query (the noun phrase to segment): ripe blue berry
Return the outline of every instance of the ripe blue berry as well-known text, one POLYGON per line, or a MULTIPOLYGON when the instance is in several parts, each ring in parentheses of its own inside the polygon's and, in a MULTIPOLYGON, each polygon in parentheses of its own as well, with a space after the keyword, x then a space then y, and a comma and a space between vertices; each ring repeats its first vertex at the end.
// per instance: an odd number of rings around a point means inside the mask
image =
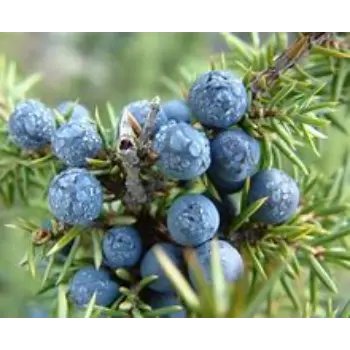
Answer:
POLYGON ((178 123, 171 121, 167 125, 163 126, 155 136, 153 144, 154 151, 158 153, 159 158, 157 162, 157 165, 163 174, 171 178, 183 180, 188 180, 200 176, 207 170, 210 165, 210 149, 209 142, 205 134, 197 130, 187 123, 182 122, 178 123))
POLYGON ((212 159, 210 168, 210 172, 215 178, 227 180, 231 183, 237 183, 244 180, 248 177, 252 176, 256 171, 260 161, 260 145, 258 141, 239 128, 234 130, 230 130, 220 133, 211 143, 211 153, 212 159))
POLYGON ((68 122, 57 129, 52 139, 52 145, 53 153, 63 162, 68 166, 73 167, 78 167, 85 166, 87 163, 86 158, 94 158, 102 148, 102 140, 96 128, 92 124, 86 123, 68 122))
POLYGON ((35 307, 30 307, 28 310, 27 314, 27 318, 49 318, 48 312, 41 307, 37 306, 35 307))
POLYGON ((73 101, 67 101, 62 103, 56 107, 57 111, 64 116, 70 116, 70 121, 79 122, 79 123, 84 122, 90 122, 90 113, 88 109, 84 106, 73 101))
MULTIPOLYGON (((137 120, 141 127, 143 127, 148 116, 151 110, 151 103, 147 100, 140 100, 131 103, 126 106, 128 110, 136 120, 137 120)), ((168 120, 166 115, 162 109, 161 108, 156 117, 154 127, 154 133, 158 131, 162 125, 166 124, 168 120)))
POLYGON ((163 104, 162 108, 167 117, 168 121, 173 120, 177 122, 183 122, 190 123, 191 121, 191 112, 186 102, 182 100, 172 100, 163 104))
POLYGON ((219 231, 225 231, 229 224, 236 215, 237 215, 238 211, 237 205, 234 199, 226 195, 221 195, 221 202, 208 192, 205 192, 204 195, 211 200, 217 209, 220 217, 220 222, 219 231))
MULTIPOLYGON (((238 280, 241 276, 243 272, 244 268, 244 264, 241 256, 237 250, 228 243, 222 240, 217 241, 218 244, 220 259, 222 269, 226 282, 232 282, 238 280)), ((212 282, 211 258, 212 254, 212 242, 210 241, 205 243, 199 247, 194 250, 197 255, 198 261, 201 267, 205 278, 208 282, 212 282)), ((191 282, 196 285, 195 278, 190 268, 189 270, 189 274, 191 282)))
POLYGON ((169 210, 167 216, 167 226, 170 234, 176 242, 184 246, 197 246, 211 239, 215 234, 218 229, 220 220, 218 211, 213 202, 203 195, 194 195, 185 195, 178 198, 174 201, 169 210))
POLYGON ((240 121, 244 114, 247 108, 247 92, 242 82, 229 71, 221 71, 217 70, 203 73, 194 83, 190 90, 188 100, 189 106, 192 112, 199 121, 204 125, 210 127, 226 129, 240 121))
POLYGON ((107 265, 113 269, 124 267, 133 267, 138 261, 141 255, 142 251, 142 243, 140 235, 137 230, 130 226, 125 226, 121 227, 115 227, 110 229, 106 234, 103 239, 102 246, 106 265, 107 265))
POLYGON ((244 186, 245 180, 239 181, 232 181, 231 179, 222 177, 216 172, 212 170, 209 169, 208 174, 211 181, 219 192, 223 194, 232 194, 241 191, 244 186))
MULTIPOLYGON (((147 301, 148 303, 154 310, 166 307, 181 305, 179 298, 175 295, 171 293, 161 293, 153 292, 150 296, 147 301)), ((160 317, 162 318, 186 318, 186 312, 183 310, 176 312, 169 314, 167 314, 160 317)))
POLYGON ((276 224, 284 222, 295 213, 299 203, 299 189, 295 181, 289 175, 278 169, 264 169, 255 174, 252 178, 248 198, 248 203, 252 203, 264 197, 268 197, 268 199, 253 216, 253 219, 260 222, 268 224, 276 224))
POLYGON ((119 295, 119 286, 118 284, 107 271, 101 268, 97 270, 92 266, 88 266, 80 269, 74 276, 69 285, 69 297, 76 307, 81 308, 89 303, 95 292, 96 294, 96 304, 100 306, 108 306, 114 302, 119 295))
POLYGON ((86 225, 98 217, 102 209, 103 199, 103 194, 101 186, 98 180, 90 173, 86 169, 71 168, 55 176, 50 183, 48 197, 49 207, 54 216, 58 219, 68 224, 77 225, 86 225))
POLYGON ((178 268, 182 269, 183 265, 183 260, 182 253, 180 248, 172 244, 168 243, 160 243, 155 245, 146 253, 141 262, 140 270, 142 278, 152 275, 158 275, 158 279, 150 284, 149 288, 156 291, 165 293, 169 292, 173 292, 173 287, 162 268, 157 259, 153 249, 156 247, 160 247, 168 256, 172 261, 178 268))
POLYGON ((10 139, 19 147, 29 150, 37 150, 49 144, 52 136, 55 130, 55 120, 53 112, 40 102, 35 100, 26 100, 18 104, 13 112, 10 116, 8 125, 9 135, 10 139))

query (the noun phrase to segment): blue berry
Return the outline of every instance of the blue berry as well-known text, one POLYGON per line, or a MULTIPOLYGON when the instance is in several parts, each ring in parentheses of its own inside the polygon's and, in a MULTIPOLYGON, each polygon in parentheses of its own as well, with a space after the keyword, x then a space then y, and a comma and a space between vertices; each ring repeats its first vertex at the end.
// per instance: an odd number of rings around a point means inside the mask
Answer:
POLYGON ((159 158, 157 164, 161 172, 168 177, 181 180, 188 180, 202 175, 210 166, 210 147, 209 142, 205 134, 197 130, 187 123, 182 122, 178 123, 171 121, 167 125, 163 126, 155 136, 153 144, 154 151, 158 153, 159 158))
POLYGON ((184 246, 197 246, 211 239, 215 234, 218 229, 220 221, 219 214, 217 209, 211 200, 209 200, 206 196, 193 194, 194 195, 185 195, 178 198, 174 201, 169 210, 167 216, 167 227, 172 238, 178 243, 184 246))
MULTIPOLYGON (((237 250, 227 242, 222 240, 217 240, 218 245, 220 257, 220 261, 225 280, 228 282, 232 282, 238 280, 241 276, 243 272, 244 268, 243 260, 241 256, 237 250)), ((212 241, 209 241, 197 248, 195 251, 199 263, 202 269, 205 278, 209 283, 212 282, 211 260, 212 252, 212 241)), ((191 270, 189 268, 189 274, 191 282, 196 286, 195 278, 191 270)))
POLYGON ((48 312, 42 308, 37 306, 38 307, 30 307, 27 313, 27 318, 49 318, 48 312))
MULTIPOLYGON (((147 300, 148 304, 155 310, 166 307, 181 305, 179 298, 175 295, 170 293, 160 293, 152 292, 151 297, 150 295, 149 300, 147 300)), ((186 312, 183 310, 176 312, 169 314, 167 314, 160 317, 162 318, 186 318, 186 312)))
POLYGON ((69 285, 69 297, 76 307, 81 308, 89 303, 95 292, 96 294, 96 304, 100 306, 108 306, 114 302, 119 295, 119 286, 118 284, 107 271, 101 268, 97 270, 92 266, 88 266, 80 269, 74 276, 69 285))
POLYGON ((223 194, 232 194, 238 192, 242 190, 244 186, 245 180, 239 181, 232 181, 232 180, 228 178, 222 177, 216 172, 209 168, 208 173, 209 177, 211 181, 217 190, 219 192, 223 194))
POLYGON ((55 176, 51 182, 49 188, 48 198, 50 210, 56 218, 68 224, 77 225, 86 225, 98 217, 102 209, 103 201, 103 193, 102 188, 98 180, 90 173, 86 169, 71 168, 55 176))
POLYGON ((183 122, 190 123, 191 121, 191 112, 186 102, 182 100, 172 100, 167 102, 162 105, 162 108, 167 117, 168 121, 173 120, 177 122, 183 122))
POLYGON ((13 112, 10 116, 8 125, 9 135, 10 139, 19 147, 29 150, 37 150, 49 144, 52 136, 55 130, 55 120, 53 112, 40 102, 35 100, 26 100, 18 104, 13 112))
POLYGON ((242 130, 238 129, 230 130, 220 133, 211 143, 211 153, 212 159, 210 168, 210 172, 215 178, 227 180, 231 183, 238 183, 253 175, 257 170, 260 160, 260 155, 261 155, 259 142, 242 130))
POLYGON ((121 227, 115 227, 110 229, 106 234, 103 239, 102 245, 103 251, 104 256, 106 264, 113 269, 124 267, 132 267, 139 261, 142 251, 142 243, 140 235, 137 230, 130 226, 125 226, 121 227))
POLYGON ((226 129, 240 121, 246 111, 248 102, 247 93, 243 83, 229 71, 221 71, 217 70, 203 73, 194 83, 190 90, 188 100, 189 106, 192 112, 199 121, 204 125, 210 127, 226 129))
POLYGON ((295 181, 289 175, 278 169, 265 169, 260 171, 252 177, 250 188, 248 195, 248 203, 252 203, 264 197, 268 197, 267 201, 262 206, 253 216, 253 219, 260 222, 268 224, 276 224, 284 222, 296 212, 299 202, 299 189, 295 181))
POLYGON ((88 109, 84 106, 73 101, 67 101, 62 103, 56 107, 57 111, 64 116, 69 116, 71 121, 82 123, 83 122, 90 122, 90 113, 88 109))
POLYGON ((219 230, 220 232, 225 231, 228 227, 229 224, 236 215, 237 215, 238 211, 237 205, 234 200, 234 199, 226 195, 221 195, 221 202, 212 195, 207 192, 203 194, 211 200, 217 209, 220 217, 220 223, 219 230))
MULTIPOLYGON (((131 103, 126 106, 128 110, 136 120, 137 120, 141 127, 144 127, 145 122, 151 110, 151 103, 147 100, 140 100, 131 103)), ((168 120, 166 115, 162 109, 163 108, 161 108, 156 117, 154 127, 154 133, 158 131, 162 125, 166 124, 168 120)))
POLYGON ((96 156, 103 147, 102 140, 96 128, 92 125, 88 123, 84 123, 68 122, 60 127, 55 133, 52 140, 52 145, 53 153, 63 162, 68 166, 73 167, 79 167, 87 165, 86 158, 92 158, 96 156))
POLYGON ((180 248, 172 244, 168 243, 159 243, 155 245, 146 253, 141 262, 140 270, 142 278, 152 275, 158 275, 158 279, 148 287, 153 290, 166 293, 174 290, 172 285, 158 261, 153 251, 154 247, 160 247, 168 256, 178 268, 182 269, 183 265, 183 260, 182 253, 180 248))

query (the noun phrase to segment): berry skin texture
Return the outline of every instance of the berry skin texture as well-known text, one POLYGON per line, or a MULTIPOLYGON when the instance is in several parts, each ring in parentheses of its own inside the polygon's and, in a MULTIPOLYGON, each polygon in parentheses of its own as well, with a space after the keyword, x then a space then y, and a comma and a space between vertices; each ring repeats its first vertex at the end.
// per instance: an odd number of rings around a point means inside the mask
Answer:
POLYGON ((163 104, 162 108, 167 117, 168 121, 173 120, 177 122, 181 122, 190 123, 191 121, 191 112, 186 102, 182 100, 171 100, 163 104))
POLYGON ((183 268, 183 261, 182 252, 180 248, 172 244, 168 243, 159 243, 151 247, 147 252, 143 258, 141 262, 140 270, 142 278, 152 275, 158 275, 158 279, 150 284, 149 288, 155 291, 163 293, 169 293, 174 291, 173 287, 171 283, 168 279, 164 271, 158 261, 153 251, 154 247, 160 247, 180 270, 183 268))
POLYGON ((238 183, 253 175, 257 170, 260 160, 261 153, 260 148, 260 143, 255 139, 242 130, 238 129, 230 130, 220 133, 211 143, 211 153, 212 159, 210 169, 212 176, 218 179, 223 179, 231 183, 238 183))
POLYGON ((55 176, 51 182, 49 188, 48 197, 49 207, 54 216, 65 223, 75 225, 87 225, 98 217, 102 209, 103 199, 103 195, 102 188, 98 180, 90 173, 86 169, 71 168, 55 176))
POLYGON ((211 239, 218 230, 220 222, 219 212, 213 202, 205 196, 193 194, 194 195, 185 195, 180 197, 175 200, 168 211, 167 218, 167 226, 170 234, 174 241, 184 246, 197 246, 211 239))
POLYGON ((140 235, 137 230, 130 226, 125 226, 121 227, 115 227, 108 230, 103 239, 102 246, 103 253, 105 260, 106 265, 113 269, 125 267, 132 267, 137 264, 140 258, 142 251, 142 243, 140 235))
MULTIPOLYGON (((149 297, 147 301, 148 303, 154 310, 166 307, 181 305, 179 299, 176 295, 168 293, 166 294, 153 292, 151 296, 149 297)), ((176 312, 169 314, 167 314, 160 317, 162 318, 186 318, 186 312, 183 310, 176 312)))
MULTIPOLYGON (((233 282, 238 280, 241 276, 244 270, 244 265, 242 257, 236 249, 224 240, 218 240, 217 243, 219 249, 220 259, 221 265, 225 280, 228 282, 233 282)), ((212 243, 213 242, 209 241, 197 248, 195 251, 199 263, 202 269, 205 278, 207 282, 211 283, 212 281, 211 263, 212 247, 212 243)), ((189 276, 191 281, 193 285, 196 285, 196 280, 190 268, 189 271, 189 276)))
POLYGON ((52 139, 52 149, 54 154, 66 165, 72 167, 81 167, 87 164, 86 158, 92 158, 96 156, 102 148, 103 146, 102 140, 97 130, 92 124, 86 123, 68 122, 57 129, 52 139))
POLYGON ((209 178, 214 185, 218 192, 222 194, 231 194, 236 193, 242 190, 244 186, 245 180, 236 182, 237 181, 231 181, 230 179, 221 177, 220 178, 219 174, 210 169, 208 171, 209 178))
POLYGON ((86 122, 91 122, 90 117, 90 113, 88 109, 84 106, 80 104, 78 104, 73 101, 67 101, 62 103, 56 107, 57 111, 64 116, 66 116, 69 112, 70 114, 70 121, 79 122, 79 123, 86 122))
POLYGON ((189 107, 196 118, 205 126, 223 129, 226 129, 240 121, 246 111, 248 103, 248 99, 246 90, 241 80, 234 76, 230 71, 215 70, 206 72, 199 76, 192 86, 189 92, 188 101, 189 107))
POLYGON ((105 270, 101 268, 97 270, 92 266, 87 266, 79 270, 74 276, 69 285, 69 296, 71 300, 77 308, 81 308, 88 304, 95 292, 96 294, 96 304, 100 306, 108 306, 114 302, 119 295, 119 286, 117 282, 113 280, 110 274, 105 270))
POLYGON ((267 224, 276 224, 284 222, 295 213, 299 203, 299 198, 300 196, 299 189, 295 181, 289 175, 278 169, 265 169, 252 176, 250 188, 248 195, 248 203, 252 203, 261 198, 269 197, 259 210, 251 217, 256 221, 267 224))
POLYGON ((208 192, 205 192, 204 195, 213 202, 218 211, 220 219, 219 232, 226 232, 233 217, 235 217, 238 213, 238 209, 237 204, 234 199, 226 195, 222 195, 221 197, 221 201, 220 201, 213 196, 208 192))
MULTIPOLYGON (((140 100, 131 103, 126 106, 126 107, 135 119, 137 120, 141 127, 144 127, 145 122, 151 110, 151 103, 147 100, 140 100)), ((153 132, 155 133, 159 130, 162 125, 166 124, 168 120, 166 115, 162 109, 161 108, 156 117, 153 132)))
POLYGON ((20 148, 28 150, 37 150, 47 146, 50 142, 55 130, 55 118, 53 112, 43 104, 40 102, 35 100, 29 99, 18 104, 9 118, 8 129, 10 139, 20 148))
POLYGON ((211 160, 210 157, 210 148, 209 141, 204 133, 197 130, 187 123, 182 122, 178 123, 171 121, 167 125, 163 126, 155 136, 153 143, 153 149, 159 156, 157 163, 158 167, 163 174, 170 178, 182 180, 187 180, 192 179, 201 175, 209 168, 211 160))

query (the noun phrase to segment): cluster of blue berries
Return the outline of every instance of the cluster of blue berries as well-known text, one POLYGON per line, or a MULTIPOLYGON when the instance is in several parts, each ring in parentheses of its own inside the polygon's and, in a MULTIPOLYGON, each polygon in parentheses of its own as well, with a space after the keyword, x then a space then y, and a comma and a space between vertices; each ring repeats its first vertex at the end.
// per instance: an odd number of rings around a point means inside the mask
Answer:
POLYGON ((78 167, 86 165, 86 158, 92 158, 98 154, 102 147, 102 142, 99 134, 90 119, 88 110, 84 107, 73 102, 66 102, 58 106, 56 110, 64 115, 70 114, 70 119, 57 129, 54 111, 38 101, 34 100, 25 100, 17 105, 10 117, 8 126, 10 139, 20 147, 26 150, 37 151, 51 144, 53 153, 66 165, 70 167, 78 167))
MULTIPOLYGON (((103 306, 110 306, 120 295, 119 289, 120 284, 111 271, 121 268, 131 269, 138 266, 142 278, 157 275, 158 279, 150 284, 146 302, 155 307, 176 305, 180 303, 176 295, 174 287, 166 275, 154 253, 156 248, 161 248, 180 270, 186 273, 186 265, 182 251, 186 247, 193 247, 198 255, 198 260, 203 270, 204 275, 209 284, 212 280, 210 263, 212 249, 211 240, 215 234, 219 223, 219 214, 212 202, 204 196, 182 196, 173 205, 175 211, 181 212, 181 216, 174 216, 174 211, 169 209, 168 220, 172 225, 171 234, 174 239, 173 243, 167 242, 157 243, 145 250, 141 233, 132 226, 124 226, 114 227, 107 231, 102 242, 102 248, 104 260, 103 267, 96 269, 92 266, 86 266, 77 271, 70 282, 69 291, 70 299, 77 308, 83 308, 91 299, 96 292, 96 304, 103 306), (206 229, 205 236, 201 237, 201 227, 206 229), (182 218, 186 217, 188 211, 188 221, 181 223, 182 218), (197 218, 192 215, 202 212, 201 216, 197 218), (191 223, 191 217, 196 219, 195 223, 191 223), (210 224, 211 219, 215 220, 215 224, 210 224)), ((219 240, 220 260, 226 280, 230 282, 235 281, 243 274, 243 261, 238 251, 231 245, 223 240, 219 240)), ((183 311, 169 315, 169 317, 186 317, 183 311)), ((190 281, 195 285, 195 281, 189 268, 188 272, 190 281)))
POLYGON ((32 151, 39 151, 51 145, 52 152, 67 168, 53 179, 49 187, 49 207, 56 218, 65 223, 75 225, 85 225, 97 218, 101 211, 103 202, 103 190, 97 179, 83 167, 87 165, 87 158, 94 158, 102 149, 102 141, 96 127, 90 117, 90 113, 84 106, 71 102, 62 103, 56 109, 60 114, 69 118, 63 125, 57 126, 54 110, 47 107, 41 102, 33 100, 26 100, 18 104, 10 116, 8 126, 10 139, 18 146, 25 150, 32 151))
MULTIPOLYGON (((248 197, 248 205, 267 196, 267 200, 255 214, 253 219, 264 224, 280 224, 289 218, 295 213, 299 203, 299 190, 297 184, 289 175, 278 169, 266 169, 260 170, 261 156, 261 146, 259 141, 237 126, 238 122, 243 118, 248 106, 248 95, 242 81, 228 71, 213 70, 200 75, 190 88, 187 103, 191 117, 185 123, 183 118, 164 124, 155 135, 153 145, 154 151, 158 153, 158 169, 170 178, 180 180, 190 180, 206 173, 220 194, 224 196, 238 192, 242 189, 247 178, 251 178, 251 184, 248 197), (214 130, 214 136, 209 142, 206 129, 214 130), (191 121, 199 122, 200 127, 196 128, 192 125, 191 121)), ((182 116, 182 108, 173 103, 172 111, 177 108, 182 116)), ((202 230, 204 236, 207 230, 202 230)))
MULTIPOLYGON (((210 284, 212 280, 211 258, 214 238, 218 240, 220 261, 225 278, 228 282, 238 281, 244 270, 244 262, 238 250, 224 238, 223 232, 228 220, 237 215, 237 209, 228 196, 240 191, 247 178, 251 179, 247 200, 249 204, 266 197, 268 198, 251 219, 263 225, 283 223, 296 212, 299 202, 299 190, 297 184, 289 175, 278 169, 260 169, 261 157, 261 143, 237 125, 244 116, 248 106, 248 95, 242 82, 230 72, 213 70, 200 75, 190 88, 187 101, 173 100, 162 104, 156 117, 152 137, 152 150, 157 154, 156 167, 165 177, 177 181, 178 187, 206 174, 218 191, 222 201, 213 198, 209 193, 180 195, 170 204, 165 218, 161 218, 168 231, 168 240, 150 244, 146 242, 146 235, 139 226, 116 226, 106 229, 102 241, 103 265, 98 269, 91 265, 80 268, 71 279, 69 286, 70 301, 78 308, 84 308, 95 293, 97 305, 111 306, 120 297, 120 282, 113 271, 121 268, 132 269, 143 278, 157 274, 157 280, 150 284, 147 299, 152 307, 161 307, 180 303, 173 287, 155 256, 155 248, 160 247, 180 270, 187 276, 194 287, 196 282, 191 269, 186 264, 183 253, 185 249, 193 249, 196 253, 205 278, 210 284)), ((64 170, 52 179, 48 192, 48 204, 53 215, 58 221, 68 225, 80 225, 88 228, 101 214, 103 206, 104 186, 87 168, 87 159, 97 157, 104 145, 88 110, 84 106, 71 102, 62 103, 55 109, 61 114, 70 117, 63 125, 56 126, 55 113, 38 101, 28 100, 17 105, 9 120, 9 134, 14 143, 26 150, 37 151, 51 145, 52 152, 65 166, 64 170)), ((151 103, 145 99, 125 105, 129 112, 142 128, 151 110, 151 103)), ((168 317, 186 317, 185 312, 177 312, 168 317)), ((52 228, 44 226, 48 231, 52 228)))

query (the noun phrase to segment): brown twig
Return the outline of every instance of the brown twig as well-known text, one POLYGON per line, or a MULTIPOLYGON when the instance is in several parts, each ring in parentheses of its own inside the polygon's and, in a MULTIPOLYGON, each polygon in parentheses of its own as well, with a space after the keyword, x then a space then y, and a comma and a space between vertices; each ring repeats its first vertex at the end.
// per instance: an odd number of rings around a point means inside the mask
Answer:
POLYGON ((281 75, 291 68, 303 57, 308 54, 314 45, 321 45, 328 41, 333 33, 329 32, 311 32, 307 33, 301 33, 301 37, 294 41, 290 47, 275 59, 273 66, 260 73, 251 84, 252 93, 256 95, 256 94, 264 92, 265 88, 263 87, 272 87, 281 75))
POLYGON ((140 138, 140 142, 139 153, 141 157, 142 157, 148 153, 150 147, 149 146, 156 119, 158 112, 159 114, 160 106, 160 99, 159 97, 155 97, 151 102, 151 109, 148 116, 147 116, 140 138))
POLYGON ((252 245, 255 245, 256 243, 261 241, 263 237, 267 234, 267 229, 266 225, 260 224, 255 224, 255 225, 248 227, 247 226, 240 229, 236 232, 229 232, 227 236, 227 238, 233 246, 234 246, 239 249, 243 245, 247 244, 248 243, 252 245))
POLYGON ((260 107, 262 108, 256 107, 252 107, 249 111, 249 118, 252 119, 259 119, 263 118, 276 117, 280 115, 281 113, 281 111, 277 108, 266 108, 260 107))
POLYGON ((129 114, 127 109, 125 109, 122 116, 120 124, 120 136, 118 141, 117 150, 120 157, 123 169, 125 173, 125 186, 126 190, 124 198, 124 201, 130 210, 134 211, 138 211, 141 205, 147 203, 147 195, 140 178, 140 160, 138 154, 138 146, 135 134, 129 122, 129 114))

